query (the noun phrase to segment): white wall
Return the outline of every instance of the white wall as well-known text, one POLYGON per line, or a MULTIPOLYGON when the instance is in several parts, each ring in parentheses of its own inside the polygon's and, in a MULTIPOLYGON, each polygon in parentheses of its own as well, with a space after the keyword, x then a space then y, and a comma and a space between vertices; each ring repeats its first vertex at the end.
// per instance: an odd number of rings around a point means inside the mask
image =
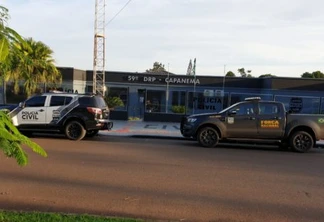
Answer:
POLYGON ((86 89, 86 81, 76 80, 74 80, 73 83, 73 90, 76 91, 77 89, 78 93, 85 93, 86 89))

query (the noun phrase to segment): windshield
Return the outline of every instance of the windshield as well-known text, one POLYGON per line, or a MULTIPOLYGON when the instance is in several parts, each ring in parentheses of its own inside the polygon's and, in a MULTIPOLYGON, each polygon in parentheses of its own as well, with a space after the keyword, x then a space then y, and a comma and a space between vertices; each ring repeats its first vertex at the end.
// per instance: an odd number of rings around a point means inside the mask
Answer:
POLYGON ((102 108, 106 108, 108 107, 104 99, 100 96, 82 96, 84 97, 80 97, 79 100, 81 104, 88 106, 102 108))
POLYGON ((229 110, 238 105, 238 103, 234 104, 224 109, 219 112, 220 114, 223 113, 227 112, 229 110))

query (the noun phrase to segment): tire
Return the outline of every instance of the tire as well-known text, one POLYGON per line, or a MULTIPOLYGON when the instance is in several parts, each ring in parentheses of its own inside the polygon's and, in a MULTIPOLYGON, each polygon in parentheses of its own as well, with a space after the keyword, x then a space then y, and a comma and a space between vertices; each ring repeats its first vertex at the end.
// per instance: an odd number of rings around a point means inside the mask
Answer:
POLYGON ((97 135, 98 135, 99 130, 89 130, 87 131, 85 136, 88 137, 93 137, 97 135))
POLYGON ((86 131, 81 123, 77 121, 71 121, 67 123, 65 127, 65 134, 68 139, 73 140, 81 140, 85 137, 86 133, 86 131))
POLYGON ((314 141, 311 135, 308 133, 304 131, 297 131, 292 134, 290 138, 290 145, 293 150, 300 153, 304 153, 307 152, 314 147, 314 141))
POLYGON ((204 127, 200 129, 197 135, 197 139, 200 145, 204 147, 212 148, 216 146, 218 144, 219 140, 219 135, 216 129, 215 129, 211 127, 204 127))

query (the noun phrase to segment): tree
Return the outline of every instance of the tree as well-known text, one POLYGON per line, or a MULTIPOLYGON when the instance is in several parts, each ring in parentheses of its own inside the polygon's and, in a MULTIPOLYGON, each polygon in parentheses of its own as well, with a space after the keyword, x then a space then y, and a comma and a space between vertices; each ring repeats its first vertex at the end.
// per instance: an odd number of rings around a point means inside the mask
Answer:
POLYGON ((12 43, 14 43, 18 42, 22 40, 21 36, 15 31, 7 26, 7 23, 9 18, 8 9, 2 6, 0 6, 0 75, 2 76, 7 68, 8 68, 7 63, 8 54, 9 54, 12 43))
POLYGON ((248 78, 252 78, 253 76, 251 74, 252 70, 247 70, 247 74, 248 73, 246 77, 248 78))
POLYGON ((238 71, 241 76, 242 77, 246 77, 247 75, 244 68, 240 68, 239 70, 238 68, 238 71))
POLYGON ((154 68, 146 70, 146 73, 155 73, 168 72, 165 70, 165 66, 161 63, 157 62, 154 62, 153 67, 154 68))
POLYGON ((315 77, 313 78, 324 78, 324 74, 323 73, 319 71, 316 71, 311 74, 315 77))
POLYGON ((7 157, 10 157, 15 158, 18 164, 23 166, 27 164, 28 162, 28 157, 26 152, 22 149, 21 145, 25 144, 26 145, 31 148, 34 152, 42 156, 46 157, 47 153, 37 144, 33 142, 27 137, 21 134, 18 130, 12 123, 10 118, 5 111, 0 111, 0 149, 2 149, 4 153, 7 157))
MULTIPOLYGON (((38 145, 25 136, 21 134, 11 121, 10 117, 8 115, 8 110, 0 110, 0 148, 8 158, 9 157, 15 158, 19 165, 26 165, 28 162, 28 157, 26 153, 22 148, 21 145, 25 144, 29 147, 35 152, 45 157, 47 156, 46 152, 38 145)), ((18 33, 8 27, 6 27, 6 23, 9 17, 8 10, 0 5, 0 74, 4 74, 8 69, 8 56, 11 49, 11 44, 20 40, 21 39, 18 33)))
POLYGON ((302 74, 301 77, 304 78, 313 78, 315 77, 311 74, 313 73, 306 72, 302 74))
POLYGON ((247 78, 245 77, 249 78, 253 77, 251 74, 252 70, 247 70, 245 73, 245 68, 242 68, 238 69, 239 74, 240 72, 241 77, 247 78))
POLYGON ((270 77, 277 77, 275 75, 269 74, 262 74, 264 75, 260 75, 259 78, 270 77))
POLYGON ((228 77, 235 77, 236 76, 232 71, 228 71, 225 76, 228 77))
POLYGON ((11 70, 6 73, 6 80, 9 81, 10 80, 14 82, 14 90, 17 94, 19 90, 19 83, 22 79, 24 82, 24 87, 27 97, 36 92, 40 83, 52 83, 56 84, 61 82, 61 75, 54 63, 55 62, 52 56, 53 52, 48 46, 43 43, 39 41, 35 41, 31 38, 27 38, 20 42, 14 44, 11 53, 9 54, 10 66, 11 70))
POLYGON ((303 78, 324 78, 324 74, 320 71, 315 71, 311 73, 307 72, 304 73, 300 76, 303 78))

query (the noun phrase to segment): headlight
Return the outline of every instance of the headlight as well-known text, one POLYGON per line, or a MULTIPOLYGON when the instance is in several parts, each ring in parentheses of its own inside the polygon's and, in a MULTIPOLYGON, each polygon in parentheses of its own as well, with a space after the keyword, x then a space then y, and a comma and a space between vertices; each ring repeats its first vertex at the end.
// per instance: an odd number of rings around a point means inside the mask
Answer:
POLYGON ((189 123, 193 123, 198 119, 194 118, 188 118, 187 121, 189 123))

